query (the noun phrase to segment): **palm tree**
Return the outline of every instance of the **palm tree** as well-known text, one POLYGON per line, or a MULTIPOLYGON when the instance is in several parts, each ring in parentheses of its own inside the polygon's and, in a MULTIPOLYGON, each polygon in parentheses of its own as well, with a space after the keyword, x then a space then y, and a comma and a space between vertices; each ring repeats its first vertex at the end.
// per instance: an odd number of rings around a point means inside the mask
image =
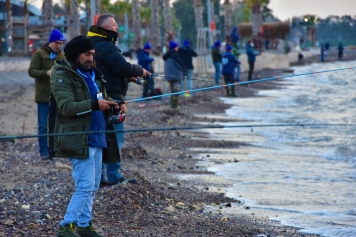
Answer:
POLYGON ((142 40, 141 31, 141 25, 140 8, 140 4, 139 0, 132 0, 132 7, 133 19, 134 35, 134 49, 138 49, 141 48, 142 40))
POLYGON ((67 15, 66 17, 67 21, 68 37, 68 41, 77 36, 81 34, 80 29, 80 24, 78 10, 78 0, 69 0, 71 1, 66 0, 67 11, 67 15))
POLYGON ((144 31, 144 36, 145 40, 149 39, 151 34, 151 15, 152 13, 151 8, 147 7, 141 7, 140 10, 140 16, 142 23, 142 24, 144 31))
POLYGON ((156 55, 160 55, 161 53, 162 42, 161 41, 161 32, 160 28, 159 15, 160 9, 159 0, 151 0, 151 7, 152 11, 151 18, 151 39, 150 39, 152 47, 152 53, 156 55))
POLYGON ((225 22, 225 32, 226 42, 230 42, 230 33, 232 29, 232 15, 233 11, 231 2, 229 1, 231 0, 225 0, 224 3, 225 22))
POLYGON ((105 6, 106 6, 111 3, 107 0, 95 0, 95 7, 96 13, 95 11, 94 15, 100 15, 102 11, 102 7, 105 6))
MULTIPOLYGON (((214 5, 215 1, 214 0, 210 0, 210 14, 209 12, 211 20, 211 21, 216 23, 215 20, 215 7, 214 9, 215 5, 214 7, 215 3, 214 5)), ((215 42, 217 38, 216 35, 216 31, 212 33, 213 39, 214 43, 215 42)))
POLYGON ((196 30, 197 30, 204 27, 203 14, 204 6, 203 8, 202 0, 194 0, 194 4, 195 20, 196 30))
POLYGON ((42 38, 48 39, 52 30, 54 26, 53 17, 53 1, 51 0, 45 0, 43 1, 42 12, 42 23, 44 31, 42 38))
POLYGON ((29 13, 28 9, 27 0, 25 0, 24 3, 24 38, 25 36, 24 43, 24 54, 25 56, 29 55, 29 46, 28 42, 29 40, 28 34, 29 36, 28 29, 29 13))
POLYGON ((7 35, 6 39, 7 41, 8 53, 11 54, 11 52, 13 49, 13 23, 12 8, 10 0, 6 0, 5 4, 6 10, 6 17, 7 21, 6 23, 7 35))
POLYGON ((163 0, 163 7, 164 15, 165 29, 166 39, 167 49, 169 45, 169 43, 173 38, 173 31, 172 22, 171 9, 169 4, 169 0, 163 0))

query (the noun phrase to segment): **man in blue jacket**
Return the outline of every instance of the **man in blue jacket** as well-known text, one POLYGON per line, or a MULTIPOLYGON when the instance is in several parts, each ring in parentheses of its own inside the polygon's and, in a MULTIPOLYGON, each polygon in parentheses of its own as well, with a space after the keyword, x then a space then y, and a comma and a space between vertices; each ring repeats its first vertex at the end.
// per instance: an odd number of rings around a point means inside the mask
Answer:
MULTIPOLYGON (((196 52, 190 47, 190 44, 188 40, 184 40, 183 43, 183 45, 180 49, 179 47, 178 53, 182 61, 187 69, 187 88, 188 90, 192 90, 193 83, 192 80, 193 72, 194 68, 193 63, 193 57, 197 57, 198 56, 196 52)), ((184 91, 185 91, 185 82, 183 78, 182 82, 182 86, 181 90, 184 91)), ((189 97, 191 95, 187 93, 184 94, 185 97, 189 97)))
POLYGON ((252 79, 252 75, 254 70, 254 66, 256 58, 256 55, 258 54, 253 47, 254 47, 254 45, 252 41, 249 41, 246 45, 246 51, 248 59, 249 68, 248 77, 248 81, 251 81, 252 79))
POLYGON ((230 34, 232 46, 237 49, 238 49, 238 45, 237 44, 240 38, 240 37, 237 31, 237 27, 234 27, 230 34))
MULTIPOLYGON (((232 46, 228 45, 226 47, 226 51, 222 56, 222 73, 224 77, 225 84, 230 84, 234 83, 235 67, 241 63, 237 60, 235 56, 231 53, 232 49, 232 46)), ((235 87, 233 84, 232 86, 226 87, 226 93, 228 97, 238 97, 235 93, 235 87)))
MULTIPOLYGON (((152 48, 148 41, 146 43, 143 49, 141 49, 137 52, 138 64, 139 65, 143 68, 152 73, 152 69, 151 65, 155 60, 149 56, 152 48)), ((151 75, 144 77, 144 78, 146 82, 143 89, 143 97, 149 97, 149 90, 151 94, 151 96, 155 96, 156 94, 154 86, 154 80, 152 75, 151 75)))

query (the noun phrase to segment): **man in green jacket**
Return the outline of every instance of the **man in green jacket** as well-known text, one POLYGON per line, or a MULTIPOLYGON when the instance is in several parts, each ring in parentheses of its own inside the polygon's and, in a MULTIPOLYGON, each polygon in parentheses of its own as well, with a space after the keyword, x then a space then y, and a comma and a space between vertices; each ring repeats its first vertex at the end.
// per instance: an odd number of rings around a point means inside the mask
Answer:
POLYGON ((96 232, 92 225, 92 210, 94 195, 99 188, 102 166, 102 155, 103 149, 107 148, 106 134, 102 132, 106 129, 106 122, 102 111, 106 111, 113 107, 118 111, 122 107, 106 95, 105 82, 100 71, 93 67, 93 59, 95 52, 93 43, 90 38, 81 35, 72 39, 66 46, 64 50, 66 56, 66 60, 55 64, 51 73, 50 84, 53 96, 55 100, 57 109, 54 133, 64 135, 54 136, 54 147, 56 157, 70 158, 73 169, 72 174, 75 184, 75 191, 71 199, 63 219, 60 223, 57 237, 75 237, 80 236, 105 237, 96 232), (69 133, 75 133, 72 135, 66 135, 69 133))
MULTIPOLYGON (((51 69, 55 62, 56 61, 60 61, 64 59, 64 54, 61 50, 64 40, 64 36, 59 30, 55 29, 50 33, 49 42, 36 51, 33 56, 30 65, 28 72, 29 76, 35 78, 35 102, 37 103, 38 115, 38 134, 47 134, 47 119, 49 112, 50 83, 50 75, 51 69)), ((38 137, 39 147, 39 152, 42 160, 46 160, 54 156, 50 157, 47 145, 47 137, 38 137)))

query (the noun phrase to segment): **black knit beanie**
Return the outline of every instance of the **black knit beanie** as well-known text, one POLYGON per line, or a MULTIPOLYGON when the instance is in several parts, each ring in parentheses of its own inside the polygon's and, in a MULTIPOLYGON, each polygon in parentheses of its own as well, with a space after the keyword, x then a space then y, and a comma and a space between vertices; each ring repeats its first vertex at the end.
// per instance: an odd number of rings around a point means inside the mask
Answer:
POLYGON ((65 47, 64 50, 65 55, 68 60, 75 61, 76 58, 81 54, 89 51, 94 49, 94 45, 91 39, 82 35, 79 35, 68 42, 65 47))

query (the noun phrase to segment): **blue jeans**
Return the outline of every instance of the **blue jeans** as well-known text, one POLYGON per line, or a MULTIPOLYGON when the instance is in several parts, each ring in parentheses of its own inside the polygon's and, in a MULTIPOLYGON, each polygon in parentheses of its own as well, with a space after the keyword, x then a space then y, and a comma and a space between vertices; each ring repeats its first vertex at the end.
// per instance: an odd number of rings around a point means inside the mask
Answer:
MULTIPOLYGON (((37 103, 38 115, 38 134, 47 134, 47 122, 49 111, 49 103, 47 102, 39 102, 41 103, 37 103)), ((43 136, 42 137, 38 137, 39 146, 39 150, 40 156, 47 156, 48 154, 48 148, 47 141, 47 137, 43 136)))
POLYGON ((78 226, 82 228, 88 227, 92 218, 92 208, 94 196, 99 187, 100 182, 100 178, 102 167, 102 148, 89 147, 89 158, 85 159, 81 159, 71 158, 71 163, 73 168, 72 172, 72 176, 74 180, 76 187, 66 211, 64 218, 60 223, 61 226, 71 223, 77 223, 78 226))
POLYGON ((240 73, 241 69, 239 64, 238 66, 237 64, 236 69, 235 81, 240 81, 240 73))
MULTIPOLYGON (((102 168, 101 181, 101 182, 116 183, 119 179, 123 178, 123 176, 120 172, 121 164, 120 162, 116 163, 104 163, 102 168), (107 180, 106 177, 105 177, 107 174, 107 180)), ((123 145, 124 141, 124 132, 115 132, 115 134, 118 144, 118 150, 119 148, 120 150, 123 145)), ((124 123, 121 123, 117 124, 113 124, 114 131, 115 130, 124 130, 124 123)))
MULTIPOLYGON (((192 79, 193 75, 193 71, 195 70, 192 69, 190 70, 188 70, 187 73, 187 90, 192 90, 193 83, 192 79)), ((181 81, 181 90, 184 91, 185 91, 185 81, 183 78, 181 81)))
POLYGON ((219 84, 221 72, 221 63, 219 62, 214 62, 215 71, 215 75, 214 80, 215 78, 215 84, 219 84))

